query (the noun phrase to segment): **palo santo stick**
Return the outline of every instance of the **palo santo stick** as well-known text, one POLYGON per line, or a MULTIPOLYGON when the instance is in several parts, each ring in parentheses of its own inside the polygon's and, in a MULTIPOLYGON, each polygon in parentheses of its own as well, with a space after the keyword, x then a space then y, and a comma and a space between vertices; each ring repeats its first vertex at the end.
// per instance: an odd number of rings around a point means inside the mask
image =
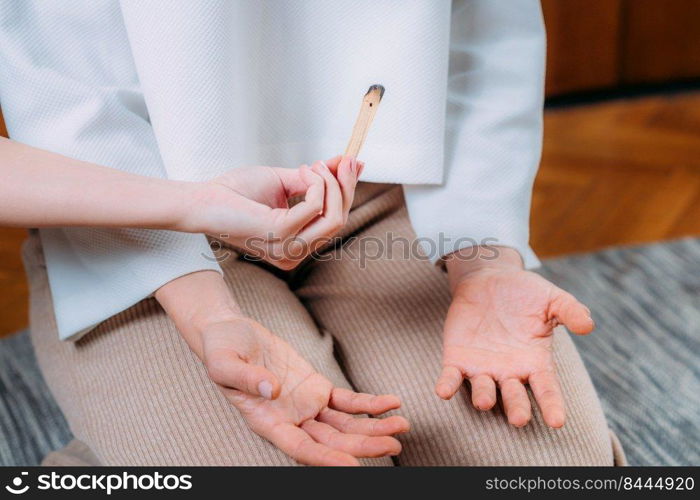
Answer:
POLYGON ((370 86, 363 98, 361 108, 353 129, 350 140, 345 152, 345 156, 350 156, 357 157, 367 135, 370 126, 376 113, 380 102, 384 94, 384 86, 377 84, 370 86))

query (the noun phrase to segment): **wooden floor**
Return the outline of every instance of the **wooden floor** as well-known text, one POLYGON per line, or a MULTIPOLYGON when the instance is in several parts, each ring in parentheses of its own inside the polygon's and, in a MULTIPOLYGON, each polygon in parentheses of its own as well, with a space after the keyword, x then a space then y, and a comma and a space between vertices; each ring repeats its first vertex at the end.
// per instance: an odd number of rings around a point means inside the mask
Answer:
POLYGON ((542 165, 535 185, 532 218, 532 244, 538 255, 547 256, 592 250, 612 245, 655 241, 689 235, 700 235, 700 93, 673 96, 659 96, 548 111, 545 121, 545 138, 542 165))
POLYGON ((26 231, 17 229, 8 229, 0 228, 0 337, 14 332, 27 325, 28 309, 28 293, 26 281, 20 258, 20 246, 26 235, 26 231))
MULTIPOLYGON (((642 98, 547 111, 545 122, 545 139, 542 165, 535 185, 532 220, 532 245, 541 257, 589 251, 612 245, 648 242, 700 234, 700 93, 642 98)), ((19 256, 19 248, 25 233, 21 230, 0 229, 0 336, 25 327, 27 323, 27 289, 19 256)))

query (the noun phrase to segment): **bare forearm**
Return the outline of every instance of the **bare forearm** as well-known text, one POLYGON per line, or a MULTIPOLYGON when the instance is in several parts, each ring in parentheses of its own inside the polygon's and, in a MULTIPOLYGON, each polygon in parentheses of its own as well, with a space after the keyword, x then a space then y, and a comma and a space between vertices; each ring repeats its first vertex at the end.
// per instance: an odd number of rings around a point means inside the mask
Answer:
POLYGON ((31 147, 8 139, 0 138, 0 225, 24 227, 80 226, 121 227, 138 227, 156 229, 173 229, 183 217, 194 184, 140 176, 80 161, 31 147))

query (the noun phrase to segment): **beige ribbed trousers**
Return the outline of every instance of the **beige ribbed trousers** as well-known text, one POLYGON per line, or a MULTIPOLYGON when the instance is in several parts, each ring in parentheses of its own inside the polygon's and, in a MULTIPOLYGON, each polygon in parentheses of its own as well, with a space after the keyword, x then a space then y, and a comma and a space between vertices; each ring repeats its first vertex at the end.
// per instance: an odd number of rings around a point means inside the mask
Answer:
MULTIPOLYGON (((405 465, 606 465, 624 462, 621 450, 609 433, 601 407, 586 370, 566 331, 555 332, 556 360, 566 400, 568 421, 563 429, 547 428, 536 410, 531 424, 519 429, 508 425, 501 409, 485 412, 476 411, 469 402, 467 383, 451 401, 441 401, 432 390, 441 368, 441 330, 450 298, 444 272, 423 259, 404 259, 400 250, 390 258, 362 262, 356 258, 361 238, 413 238, 400 187, 361 183, 353 210, 343 233, 344 243, 325 250, 322 260, 310 260, 291 273, 276 272, 231 253, 221 261, 227 283, 244 311, 292 344, 313 366, 337 384, 370 393, 396 393, 404 402, 400 412, 413 424, 410 432, 400 437, 404 450, 394 463, 405 465)), ((111 318, 76 343, 58 341, 46 272, 39 240, 33 236, 24 249, 31 290, 31 328, 33 341, 43 374, 78 441, 46 458, 46 465, 94 463, 109 465, 282 465, 294 462, 247 428, 245 422, 210 381, 202 364, 192 353, 156 301, 150 298, 111 318)), ((389 458, 364 461, 369 465, 393 465, 389 458)))

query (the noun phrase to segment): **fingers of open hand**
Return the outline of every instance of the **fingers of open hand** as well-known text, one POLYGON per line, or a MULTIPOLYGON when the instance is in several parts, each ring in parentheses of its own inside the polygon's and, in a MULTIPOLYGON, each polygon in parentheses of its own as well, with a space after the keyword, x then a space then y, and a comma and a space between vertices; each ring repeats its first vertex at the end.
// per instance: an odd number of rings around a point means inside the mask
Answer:
POLYGON ((525 386, 518 380, 514 378, 510 378, 501 382, 500 387, 505 412, 509 423, 517 427, 521 427, 527 424, 531 418, 531 407, 529 398, 525 386))
POLYGON ((351 390, 340 388, 333 388, 328 406, 333 409, 352 414, 363 414, 378 415, 400 407, 400 401, 398 397, 393 395, 375 395, 355 392, 351 390))
POLYGON ((337 388, 332 391, 329 407, 320 412, 315 420, 307 420, 301 426, 315 441, 332 449, 357 457, 377 457, 398 455, 401 450, 401 443, 392 436, 409 430, 409 423, 405 418, 398 416, 391 416, 387 418, 355 418, 350 414, 380 414, 400 406, 400 400, 394 395, 375 395, 359 393, 347 389, 337 388))
POLYGON ((592 332, 595 327, 594 322, 590 314, 590 310, 572 295, 564 290, 558 289, 551 303, 550 308, 551 313, 558 322, 566 326, 572 332, 580 335, 584 335, 592 332))
POLYGON ((435 390, 438 396, 446 400, 452 398, 461 386, 463 379, 462 373, 456 366, 445 366, 440 377, 436 383, 435 390))
POLYGON ((496 403, 496 385, 493 379, 487 375, 477 375, 469 379, 471 384, 472 402, 475 408, 482 410, 490 410, 496 403))
POLYGON ((241 359, 236 353, 228 351, 209 356, 204 360, 208 374, 212 381, 226 388, 232 388, 254 396, 260 396, 266 399, 275 399, 280 395, 281 387, 276 376, 262 366, 250 364, 241 359))
POLYGON ((399 454, 401 450, 401 445, 397 439, 389 436, 372 436, 342 432, 329 424, 312 419, 304 422, 301 427, 305 431, 316 441, 331 448, 351 455, 355 457, 370 457, 393 456, 399 454))
POLYGON ((354 417, 344 412, 326 408, 321 412, 317 418, 319 421, 330 425, 342 432, 352 434, 360 434, 368 436, 388 436, 408 432, 410 428, 410 424, 404 417, 396 415, 384 418, 374 418, 354 417))
POLYGON ((529 379, 529 383, 532 391, 543 416, 545 423, 550 426, 556 428, 562 427, 565 422, 565 411, 564 402, 560 385, 555 372, 551 371, 541 371, 532 374, 529 379))
POLYGON ((261 428, 256 431, 294 459, 303 464, 326 466, 344 466, 359 465, 357 457, 370 457, 393 456, 401 452, 401 443, 392 435, 408 431, 409 425, 404 417, 394 416, 382 419, 353 417, 348 413, 383 413, 400 405, 397 396, 385 395, 377 396, 360 393, 345 389, 333 389, 329 406, 321 411, 315 419, 305 420, 300 427, 290 422, 279 423, 270 427, 261 428))
POLYGON ((303 429, 291 423, 278 423, 268 430, 263 432, 262 435, 285 453, 300 463, 308 465, 325 466, 355 466, 359 465, 358 459, 348 453, 334 449, 324 444, 317 442, 303 429))
POLYGON ((444 399, 451 399, 460 388, 466 373, 471 387, 471 403, 478 410, 491 410, 497 403, 497 392, 500 390, 504 410, 509 423, 518 427, 526 425, 532 419, 532 408, 526 387, 526 383, 530 386, 545 423, 551 427, 558 428, 563 426, 565 422, 565 412, 564 399, 555 369, 545 369, 532 372, 526 380, 513 376, 502 379, 495 379, 493 374, 481 373, 468 373, 453 365, 445 365, 435 387, 436 394, 444 399))
MULTIPOLYGON (((565 422, 565 410, 563 394, 555 371, 551 370, 544 370, 532 373, 529 377, 528 382, 544 420, 547 425, 554 428, 561 428, 565 422)), ((505 412, 509 422, 518 427, 526 425, 532 419, 532 410, 526 387, 518 378, 509 378, 504 380, 499 384, 505 412)), ((473 406, 480 410, 491 410, 497 402, 497 384, 491 376, 484 374, 469 377, 471 388, 471 397, 473 406)))

